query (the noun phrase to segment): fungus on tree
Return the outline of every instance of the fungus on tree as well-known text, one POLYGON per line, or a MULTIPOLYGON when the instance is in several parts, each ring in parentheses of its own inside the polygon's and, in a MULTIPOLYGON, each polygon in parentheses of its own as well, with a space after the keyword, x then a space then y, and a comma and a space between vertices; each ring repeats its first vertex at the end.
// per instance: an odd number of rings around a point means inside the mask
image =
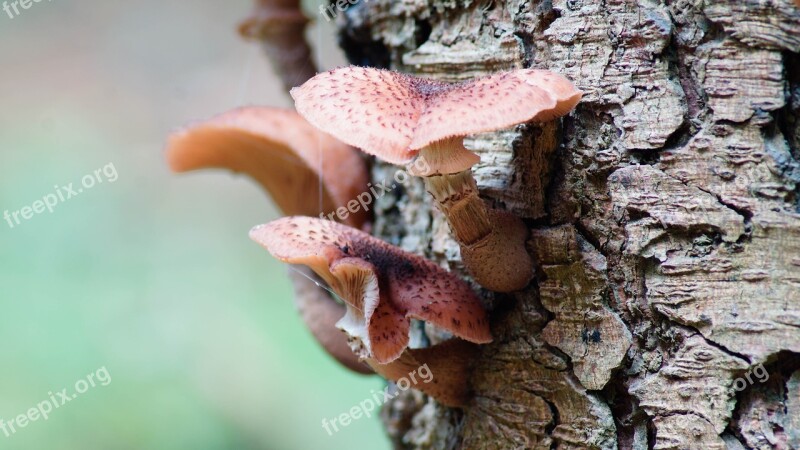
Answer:
POLYGON ((391 381, 396 382, 406 379, 411 386, 431 396, 446 406, 459 407, 466 405, 470 397, 469 374, 476 357, 477 345, 460 339, 450 339, 428 348, 412 349, 408 348, 395 360, 383 365, 371 358, 367 358, 362 362, 343 338, 346 334, 334 326, 346 314, 347 308, 345 304, 337 302, 316 286, 308 279, 314 275, 307 268, 303 267, 307 272, 290 272, 297 294, 302 319, 325 350, 343 365, 356 372, 364 374, 376 373, 391 381), (409 380, 411 374, 419 371, 424 365, 430 373, 427 379, 417 378, 409 380))
POLYGON ((347 312, 337 325, 353 338, 354 350, 363 360, 373 360, 378 364, 386 364, 398 359, 409 344, 410 318, 423 320, 470 342, 482 344, 492 341, 486 312, 479 299, 466 282, 422 257, 401 250, 363 232, 337 223, 318 219, 298 216, 283 218, 255 228, 251 232, 251 238, 266 248, 273 256, 286 263, 306 265, 325 281, 347 305, 347 312))
POLYGON ((487 208, 480 196, 470 168, 479 161, 479 157, 462 146, 465 135, 497 130, 528 121, 546 122, 567 114, 579 101, 582 94, 563 76, 544 70, 527 69, 500 73, 466 83, 448 84, 373 68, 346 67, 317 75, 291 92, 298 112, 313 125, 341 140, 390 163, 407 166, 413 175, 424 177, 426 186, 445 216, 461 248, 464 265, 479 284, 494 291, 509 292, 524 288, 533 276, 532 260, 525 248, 527 228, 519 218, 505 211, 487 208), (411 164, 421 157, 425 164, 411 164))

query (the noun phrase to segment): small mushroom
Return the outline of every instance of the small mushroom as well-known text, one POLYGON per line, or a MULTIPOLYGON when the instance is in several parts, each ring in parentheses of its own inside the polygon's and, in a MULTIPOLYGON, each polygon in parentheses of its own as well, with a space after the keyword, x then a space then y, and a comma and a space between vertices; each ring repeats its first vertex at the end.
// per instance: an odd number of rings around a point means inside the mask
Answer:
POLYGON ((288 273, 295 289, 295 302, 302 319, 320 345, 335 359, 341 364, 355 372, 363 374, 370 374, 374 372, 352 352, 349 346, 345 335, 336 328, 336 323, 345 313, 345 305, 336 302, 328 293, 315 282, 313 272, 304 267, 296 267, 288 273))
POLYGON ((239 27, 239 33, 245 38, 261 42, 263 49, 279 74, 287 90, 299 85, 312 77, 316 74, 316 68, 311 56, 311 50, 305 37, 305 28, 309 21, 303 13, 301 9, 299 0, 256 0, 256 5, 251 16, 242 22, 239 27))
MULTIPOLYGON (((176 172, 210 168, 224 168, 247 174, 259 183, 271 196, 280 209, 287 215, 316 215, 342 207, 362 193, 368 191, 368 173, 365 163, 354 149, 313 127, 294 111, 261 107, 248 107, 233 110, 170 135, 166 153, 169 165, 176 172)), ((368 211, 362 208, 342 219, 349 225, 361 228, 369 218, 368 211)))
POLYGON ((412 174, 423 177, 427 188, 446 217, 461 248, 464 264, 478 283, 494 291, 509 292, 525 288, 533 274, 532 261, 524 246, 529 232, 521 220, 508 212, 487 208, 480 196, 470 168, 480 160, 478 156, 462 146, 465 135, 497 130, 528 121, 546 122, 567 114, 579 101, 582 94, 563 76, 544 70, 527 69, 500 73, 466 83, 448 84, 373 68, 346 67, 317 75, 300 87, 291 91, 298 112, 313 125, 347 143, 393 164, 406 165, 412 174), (425 164, 415 164, 419 157, 425 164))
POLYGON ((387 364, 399 358, 409 344, 410 318, 426 321, 470 342, 487 343, 492 341, 486 312, 477 296, 464 281, 427 260, 390 245, 361 231, 338 223, 312 218, 297 216, 283 218, 255 228, 250 233, 251 238, 266 248, 274 256, 285 263, 306 265, 325 281, 347 305, 347 312, 337 325, 353 338, 351 346, 363 360, 373 359, 378 364, 387 364))
POLYGON ((451 339, 429 348, 415 349, 406 349, 399 358, 387 364, 381 364, 369 357, 363 363, 351 350, 343 336, 346 335, 334 326, 346 314, 346 306, 335 301, 311 281, 315 275, 305 267, 300 267, 290 273, 297 293, 298 303, 302 318, 317 340, 331 356, 343 365, 358 373, 365 374, 377 373, 385 378, 396 382, 402 379, 409 381, 411 386, 433 397, 446 406, 463 407, 469 398, 468 377, 477 352, 477 345, 458 339, 451 339), (418 372, 423 365, 430 373, 423 379, 418 372), (416 373, 417 377, 410 375, 416 373))

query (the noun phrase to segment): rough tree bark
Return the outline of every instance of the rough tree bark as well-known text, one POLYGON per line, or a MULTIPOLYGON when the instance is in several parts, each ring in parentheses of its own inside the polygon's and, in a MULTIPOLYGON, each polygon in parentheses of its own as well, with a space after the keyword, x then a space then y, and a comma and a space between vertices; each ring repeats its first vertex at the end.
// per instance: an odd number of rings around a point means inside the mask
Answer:
MULTIPOLYGON (((361 0, 338 17, 342 45, 351 61, 453 82, 501 70, 524 67, 546 68, 567 75, 586 95, 576 111, 559 125, 558 143, 543 137, 552 135, 531 124, 467 139, 466 146, 482 155, 474 173, 486 202, 522 216, 531 228, 530 250, 537 260, 537 277, 528 289, 511 296, 484 295, 493 312, 494 343, 485 347, 471 378, 476 398, 466 411, 447 409, 417 394, 405 393, 384 408, 384 424, 398 449, 528 449, 539 448, 648 449, 800 449, 800 99, 800 13, 790 0, 627 0, 581 1, 361 0), (770 378, 764 382, 752 372, 762 364, 770 378)), ((462 273, 458 250, 441 215, 433 208, 420 183, 379 200, 375 234, 462 273)), ((397 168, 375 163, 373 178, 389 179, 397 168)))

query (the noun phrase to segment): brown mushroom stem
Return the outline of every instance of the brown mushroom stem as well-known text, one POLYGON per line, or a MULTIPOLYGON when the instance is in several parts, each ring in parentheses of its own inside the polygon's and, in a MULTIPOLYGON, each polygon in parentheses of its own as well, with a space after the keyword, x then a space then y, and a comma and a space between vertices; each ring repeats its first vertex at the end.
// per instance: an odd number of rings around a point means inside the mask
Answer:
POLYGON ((424 176, 425 187, 433 197, 440 211, 444 214, 457 241, 460 245, 464 264, 477 283, 488 289, 499 292, 511 292, 523 289, 529 282, 533 275, 533 262, 525 247, 528 231, 522 220, 510 213, 500 210, 488 209, 481 198, 471 170, 467 169, 456 173, 439 175, 424 176))
POLYGON ((287 90, 300 85, 316 74, 316 67, 311 56, 311 50, 305 37, 305 28, 309 21, 302 12, 299 0, 258 0, 254 11, 251 16, 240 24, 239 31, 242 36, 249 39, 260 41, 264 50, 282 79, 284 85, 287 90))
POLYGON ((451 339, 432 347, 417 349, 407 349, 401 357, 391 363, 383 365, 371 359, 365 360, 376 372, 385 378, 397 382, 403 379, 407 380, 410 386, 429 395, 445 406, 456 407, 462 407, 466 405, 471 397, 469 379, 474 361, 477 355, 477 345, 458 339, 451 339))
POLYGON ((479 196, 478 188, 470 170, 452 174, 423 177, 427 191, 433 196, 440 211, 445 215, 457 241, 462 245, 467 246, 472 245, 485 238, 492 232, 492 225, 489 219, 486 206, 479 196))
POLYGON ((316 339, 326 352, 344 366, 357 373, 364 374, 370 374, 374 372, 352 352, 348 343, 348 336, 337 328, 336 324, 346 312, 346 307, 333 299, 319 284, 325 283, 321 280, 318 280, 313 271, 302 266, 293 266, 293 270, 289 270, 289 275, 295 290, 295 303, 300 313, 302 319, 316 339))

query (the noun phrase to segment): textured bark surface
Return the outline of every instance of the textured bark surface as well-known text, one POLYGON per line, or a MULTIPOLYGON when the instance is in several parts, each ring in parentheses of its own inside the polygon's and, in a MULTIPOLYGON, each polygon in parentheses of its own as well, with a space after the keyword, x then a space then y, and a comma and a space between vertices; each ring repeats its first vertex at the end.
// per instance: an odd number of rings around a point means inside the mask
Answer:
MULTIPOLYGON (((537 276, 528 289, 507 297, 483 293, 493 312, 494 343, 483 348, 471 380, 476 397, 466 410, 447 409, 417 393, 403 394, 385 408, 383 419, 398 449, 524 449, 528 448, 663 449, 800 449, 800 79, 800 13, 790 0, 671 0, 540 1, 372 0, 359 2, 339 17, 343 46, 354 63, 385 67, 453 82, 505 69, 534 66, 564 73, 585 92, 584 101, 560 125, 526 126, 468 138, 465 144, 483 158, 474 171, 483 198, 493 206, 510 210, 524 218, 531 229, 530 249, 537 263, 537 276), (559 142, 553 142, 546 127, 559 126, 559 142)), ((457 245, 417 179, 377 202, 375 234, 463 274, 457 245)), ((390 179, 397 168, 375 163, 373 179, 390 179)), ((420 330, 419 341, 442 339, 435 330, 420 330)))

